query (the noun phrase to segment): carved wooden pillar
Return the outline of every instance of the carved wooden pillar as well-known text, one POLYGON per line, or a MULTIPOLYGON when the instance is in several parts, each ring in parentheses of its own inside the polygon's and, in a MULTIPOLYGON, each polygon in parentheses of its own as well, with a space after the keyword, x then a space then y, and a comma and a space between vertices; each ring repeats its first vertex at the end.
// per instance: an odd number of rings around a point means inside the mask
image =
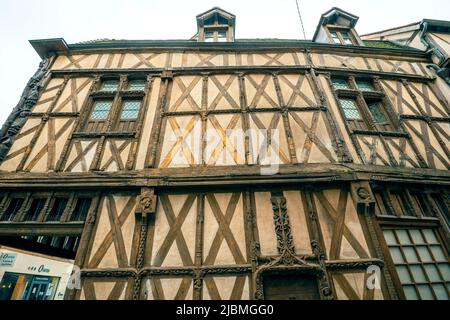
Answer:
MULTIPOLYGON (((364 219, 365 223, 361 224, 366 226, 367 232, 365 232, 370 238, 369 245, 377 258, 385 262, 386 260, 384 256, 380 241, 379 239, 382 235, 375 218, 375 199, 370 186, 369 181, 358 181, 351 183, 351 195, 357 209, 358 214, 364 219)), ((384 283, 391 300, 392 299, 399 299, 390 274, 387 268, 382 268, 384 279, 380 279, 382 283, 384 283)))
POLYGON ((144 266, 145 258, 145 252, 147 239, 148 223, 150 219, 154 219, 154 216, 156 212, 157 201, 157 197, 154 193, 154 188, 141 188, 141 194, 137 198, 137 203, 135 213, 136 217, 136 221, 139 226, 139 238, 137 254, 136 259, 136 264, 137 274, 134 280, 133 291, 133 300, 138 300, 140 296, 142 278, 140 273, 144 266))
MULTIPOLYGON (((94 231, 97 220, 97 215, 98 211, 101 201, 102 194, 98 192, 93 199, 92 203, 87 215, 84 227, 83 232, 80 239, 80 243, 75 260, 74 265, 75 268, 79 268, 81 270, 87 262, 86 259, 88 256, 88 252, 90 245, 94 239, 95 233, 94 231)), ((78 289, 67 290, 65 296, 64 300, 72 300, 76 299, 77 293, 82 289, 78 289)), ((74 202, 73 195, 72 196, 72 206, 74 202)), ((79 270, 74 269, 74 273, 79 270)), ((75 274, 71 275, 75 277, 75 274)), ((81 273, 78 275, 81 276, 81 273)))

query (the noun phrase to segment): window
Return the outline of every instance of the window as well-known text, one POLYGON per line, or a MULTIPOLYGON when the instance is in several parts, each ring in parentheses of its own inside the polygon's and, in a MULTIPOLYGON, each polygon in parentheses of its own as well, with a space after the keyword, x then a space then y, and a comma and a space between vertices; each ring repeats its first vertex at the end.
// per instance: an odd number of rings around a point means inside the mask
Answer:
POLYGON ((378 91, 372 81, 368 79, 356 79, 354 82, 344 78, 332 78, 331 84, 336 93, 342 109, 344 118, 347 120, 347 123, 352 130, 373 130, 374 126, 379 132, 392 132, 396 130, 387 112, 386 107, 383 102, 383 93, 378 91))
POLYGON ((331 35, 334 43, 339 44, 341 44, 341 41, 337 33, 338 32, 331 32, 331 35))
POLYGON ((207 32, 209 31, 205 32, 205 42, 214 42, 214 32, 207 32))
POLYGON ((144 80, 131 80, 129 83, 129 87, 127 88, 131 91, 144 91, 146 86, 146 81, 144 80))
POLYGON ((367 104, 370 112, 372 116, 375 123, 379 124, 383 124, 388 122, 387 118, 382 109, 380 102, 368 102, 367 104))
POLYGON ((362 120, 361 114, 360 113, 357 107, 357 104, 355 100, 349 99, 340 99, 340 103, 341 103, 344 114, 347 120, 362 120))
POLYGON ((225 31, 219 31, 218 34, 218 42, 227 42, 227 32, 225 31))
POLYGON ((47 222, 56 221, 60 221, 63 213, 66 207, 68 202, 68 198, 55 198, 52 208, 49 213, 46 219, 47 222))
POLYGON ((124 101, 122 105, 122 110, 121 112, 117 130, 121 132, 131 132, 135 129, 135 125, 140 113, 142 102, 137 100, 130 100, 128 101, 124 101))
POLYGON ((341 35, 344 42, 344 44, 348 45, 352 45, 353 43, 350 36, 348 32, 341 32, 341 35))
POLYGON ((118 81, 120 80, 106 80, 108 81, 104 81, 101 86, 100 91, 107 92, 114 92, 118 90, 120 82, 118 81))
POLYGON ((334 29, 330 30, 331 40, 332 38, 333 43, 337 44, 348 45, 355 45, 356 42, 354 40, 352 35, 351 34, 350 30, 332 30, 334 29))
POLYGON ((205 31, 204 36, 205 42, 227 42, 228 40, 228 33, 226 29, 216 29, 214 30, 209 30, 205 31))
POLYGON ((91 204, 91 199, 89 198, 78 198, 75 208, 71 216, 70 221, 74 222, 75 221, 85 221, 88 212, 91 204))
POLYGON ((123 107, 122 112, 120 118, 122 120, 133 119, 137 119, 140 111, 141 103, 140 101, 126 101, 123 103, 123 107))
POLYGON ((27 196, 16 194, 5 199, 6 205, 0 213, 0 221, 4 222, 8 221, 23 222, 28 222, 33 221, 41 223, 52 222, 67 222, 67 220, 78 222, 84 222, 91 203, 91 198, 88 193, 81 194, 76 196, 72 193, 66 192, 58 192, 52 198, 50 193, 41 193, 33 193, 27 196))
POLYGON ((112 132, 116 133, 123 132, 132 134, 136 124, 139 120, 141 105, 146 93, 147 79, 137 78, 133 77, 127 80, 121 80, 126 85, 120 86, 120 80, 105 80, 97 91, 92 93, 91 100, 90 113, 87 120, 83 124, 78 135, 82 132, 91 133, 97 133, 106 136, 112 132))
POLYGON ((449 294, 450 284, 450 266, 447 255, 439 242, 434 229, 388 229, 383 231, 396 271, 404 292, 405 296, 408 300, 447 300, 450 298, 449 294))
POLYGON ((0 221, 13 221, 17 213, 18 213, 24 202, 24 198, 12 198, 9 203, 4 213, 1 217, 0 221))
POLYGON ((332 81, 333 86, 335 90, 342 89, 342 90, 349 89, 350 89, 349 85, 347 80, 339 78, 333 78, 332 81))
POLYGON ((100 132, 104 130, 105 125, 110 113, 112 106, 112 101, 96 101, 94 104, 93 109, 91 113, 89 121, 87 122, 86 129, 87 132, 100 132))
POLYGON ((32 200, 31 205, 26 214, 23 220, 26 221, 36 221, 45 204, 47 200, 48 199, 42 198, 36 198, 32 200))
POLYGON ((368 80, 357 80, 356 82, 359 90, 364 92, 364 91, 368 92, 375 91, 375 89, 372 82, 368 80))
POLYGON ((106 120, 108 117, 110 110, 111 110, 112 102, 108 101, 99 101, 95 103, 94 108, 91 114, 91 120, 106 120))

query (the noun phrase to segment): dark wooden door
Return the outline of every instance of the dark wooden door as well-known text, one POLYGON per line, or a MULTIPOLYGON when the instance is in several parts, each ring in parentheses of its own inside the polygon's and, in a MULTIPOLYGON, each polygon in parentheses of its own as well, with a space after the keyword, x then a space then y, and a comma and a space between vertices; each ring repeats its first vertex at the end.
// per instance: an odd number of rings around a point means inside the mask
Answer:
POLYGON ((317 280, 316 276, 304 275, 297 275, 293 274, 291 275, 270 275, 264 276, 264 295, 266 300, 320 300, 320 297, 317 280))

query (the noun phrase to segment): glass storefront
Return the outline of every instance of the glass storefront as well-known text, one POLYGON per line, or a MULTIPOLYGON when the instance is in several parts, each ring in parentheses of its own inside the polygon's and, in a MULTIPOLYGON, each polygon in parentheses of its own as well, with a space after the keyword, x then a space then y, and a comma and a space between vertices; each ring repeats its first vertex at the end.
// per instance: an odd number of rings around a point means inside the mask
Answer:
POLYGON ((19 274, 11 272, 6 272, 3 277, 2 281, 0 283, 0 300, 53 300, 56 292, 60 278, 56 277, 47 277, 32 275, 19 274))

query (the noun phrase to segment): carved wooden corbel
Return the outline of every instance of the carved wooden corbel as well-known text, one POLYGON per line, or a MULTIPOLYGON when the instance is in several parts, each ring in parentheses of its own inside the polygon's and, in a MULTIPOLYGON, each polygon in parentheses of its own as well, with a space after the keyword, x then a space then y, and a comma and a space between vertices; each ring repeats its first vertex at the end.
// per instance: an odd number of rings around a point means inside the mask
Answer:
POLYGON ((370 214, 374 214, 375 210, 375 198, 372 192, 368 181, 360 181, 356 182, 351 182, 351 195, 354 202, 359 213, 363 213, 366 212, 370 214))

